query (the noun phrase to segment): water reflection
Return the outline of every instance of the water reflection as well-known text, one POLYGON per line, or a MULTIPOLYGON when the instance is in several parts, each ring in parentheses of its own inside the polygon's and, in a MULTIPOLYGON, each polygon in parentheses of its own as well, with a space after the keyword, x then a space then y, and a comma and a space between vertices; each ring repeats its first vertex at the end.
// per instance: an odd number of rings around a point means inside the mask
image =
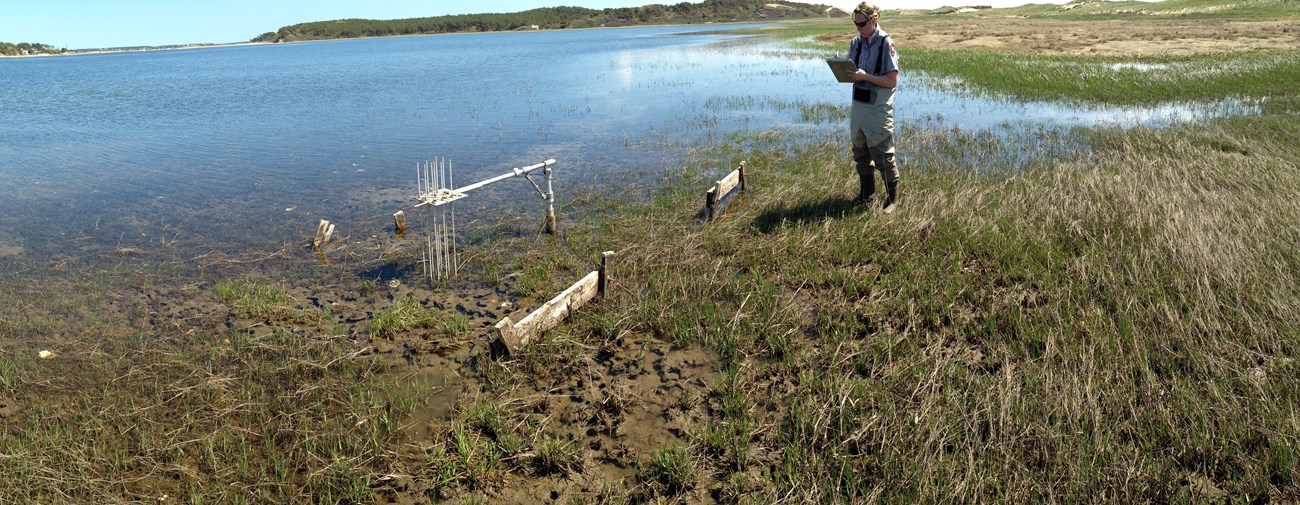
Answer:
MULTIPOLYGON (((477 180, 550 158, 560 160, 555 173, 558 195, 581 185, 654 185, 663 172, 691 163, 696 148, 731 141, 736 134, 777 131, 787 141, 843 135, 850 87, 834 81, 821 56, 761 37, 708 34, 664 36, 714 27, 654 27, 563 32, 475 34, 0 61, 6 80, 0 98, 0 195, 8 211, 0 216, 0 258, 104 255, 118 247, 166 246, 177 257, 264 249, 305 242, 320 217, 339 223, 344 235, 363 240, 387 229, 393 212, 413 205, 415 164, 438 156, 454 161, 460 180, 477 180), (504 51, 526 69, 500 62, 504 51)), ((907 71, 896 99, 900 158, 918 169, 941 166, 965 155, 980 170, 1014 169, 1077 149, 1063 132, 1075 126, 1155 126, 1257 112, 1260 104, 1246 99, 1139 107, 1088 107, 1046 102, 1026 103, 959 92, 960 81, 907 71), (999 144, 1020 147, 961 151, 962 146, 999 144)), ((463 209, 465 219, 487 221, 506 211, 536 212, 542 204, 528 197, 531 189, 523 180, 487 188, 463 209)))
POLYGON ((1167 70, 1170 66, 1166 64, 1145 63, 1135 62, 1124 62, 1105 65, 1110 71, 1135 70, 1141 72, 1145 72, 1161 70, 1167 70))
POLYGON ((912 122, 916 128, 957 128, 973 130, 995 129, 1007 125, 1076 127, 1110 127, 1129 128, 1137 126, 1162 127, 1183 123, 1227 117, 1258 114, 1263 100, 1244 98, 1229 98, 1206 102, 1177 102, 1146 106, 1091 104, 1076 104, 1064 102, 1020 101, 1005 98, 950 91, 965 88, 958 79, 917 72, 909 75, 899 102, 914 105, 914 113, 899 105, 900 122, 912 122))
MULTIPOLYGON (((1125 106, 1037 101, 1026 102, 1003 96, 979 92, 959 78, 908 70, 904 53, 903 71, 895 98, 896 116, 899 126, 906 128, 951 128, 965 130, 1001 130, 1005 125, 1073 127, 1163 127, 1191 121, 1204 121, 1218 118, 1259 114, 1262 100, 1249 98, 1229 98, 1208 102, 1181 102, 1144 106, 1125 106)), ((783 71, 803 83, 794 102, 835 106, 847 103, 848 87, 830 78, 823 59, 831 55, 822 50, 792 49, 779 44, 769 43, 734 48, 730 50, 757 60, 785 59, 791 62, 783 71)), ((1112 70, 1158 71, 1167 69, 1170 65, 1134 62, 1107 64, 1112 70)), ((751 71, 748 75, 760 77, 764 73, 751 71)), ((768 71, 777 66, 768 62, 768 71)))

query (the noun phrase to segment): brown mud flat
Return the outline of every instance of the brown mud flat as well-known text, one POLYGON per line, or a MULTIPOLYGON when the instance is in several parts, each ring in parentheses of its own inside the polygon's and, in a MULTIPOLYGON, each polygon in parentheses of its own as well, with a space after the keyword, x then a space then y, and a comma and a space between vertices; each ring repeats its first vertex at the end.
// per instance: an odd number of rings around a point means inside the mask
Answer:
MULTIPOLYGON (((911 47, 926 49, 969 49, 1036 52, 1041 53, 1133 57, 1176 56, 1220 52, 1287 51, 1300 46, 1300 21, 1180 21, 1159 19, 1141 20, 1067 21, 998 16, 985 16, 964 19, 912 16, 895 19, 885 16, 881 24, 897 42, 901 50, 911 47)), ((819 37, 820 41, 847 44, 856 34, 847 32, 819 37)))
MULTIPOLYGON (((521 454, 513 472, 490 471, 472 488, 463 483, 440 486, 432 476, 421 472, 435 446, 447 436, 448 424, 462 411, 480 402, 495 402, 477 378, 461 375, 447 379, 447 388, 410 418, 398 449, 397 475, 377 492, 380 503, 425 503, 435 501, 479 498, 501 503, 566 503, 598 495, 605 490, 631 488, 636 479, 636 468, 654 450, 674 442, 683 443, 689 431, 707 416, 704 393, 717 378, 718 358, 704 350, 676 350, 660 342, 645 347, 631 345, 622 349, 602 351, 600 358, 581 364, 568 378, 547 384, 531 383, 517 388, 502 408, 542 420, 538 429, 549 437, 576 442, 578 460, 562 471, 543 471, 528 463, 535 453, 521 454)), ((471 345, 449 357, 430 357, 423 360, 426 373, 467 370, 471 361, 484 358, 485 346, 471 345)))
MULTIPOLYGON (((194 439, 157 445, 146 436, 104 431, 88 437, 98 447, 117 447, 134 459, 171 461, 163 472, 141 468, 118 473, 96 455, 70 451, 68 464, 84 467, 88 473, 32 492, 90 499, 178 497, 195 488, 231 484, 229 472, 193 452, 226 429, 260 433, 252 416, 354 416, 345 403, 359 392, 335 393, 319 405, 288 413, 256 412, 261 407, 233 401, 240 387, 292 391, 291 397, 309 396, 314 381, 348 381, 325 371, 344 361, 380 360, 383 378, 369 383, 399 383, 414 386, 421 401, 392 434, 381 464, 373 465, 372 496, 381 502, 406 503, 480 498, 516 503, 580 500, 608 490, 635 488, 637 467, 655 450, 671 444, 686 445, 689 432, 707 418, 709 389, 717 382, 721 361, 711 349, 680 349, 650 336, 619 335, 594 350, 567 336, 544 336, 523 359, 497 360, 488 355, 493 325, 503 317, 521 318, 545 300, 518 299, 510 275, 497 286, 438 289, 409 272, 359 280, 339 271, 379 272, 385 267, 355 258, 413 254, 413 243, 348 245, 316 256, 292 248, 235 257, 210 253, 183 262, 199 265, 178 267, 176 258, 161 255, 158 247, 85 246, 79 253, 118 265, 114 274, 98 273, 75 256, 23 260, 42 272, 38 282, 15 270, 3 280, 9 304, 0 309, 0 364, 19 371, 0 388, 0 419, 15 431, 1 436, 25 437, 23 429, 55 416, 77 425, 144 423, 172 438, 186 432, 194 439), (578 458, 559 471, 532 470, 530 453, 512 455, 520 463, 486 472, 475 482, 438 483, 429 473, 430 453, 471 410, 485 403, 498 404, 513 417, 540 420, 523 436, 573 440, 578 458), (464 315, 466 329, 453 336, 437 324, 376 335, 370 325, 383 313, 403 300, 434 313, 464 315), (258 314, 217 296, 219 282, 245 278, 280 289, 286 296, 278 305, 258 314), (330 349, 333 355, 287 350, 277 343, 286 339, 303 348, 330 349), (239 375, 267 375, 280 383, 239 383, 239 375), (564 358, 549 358, 557 338, 566 340, 564 358), (513 377, 507 386, 490 383, 505 374, 513 377), (166 273, 176 269, 205 271, 198 275, 166 273), (44 349, 55 353, 49 360, 38 355, 44 349)), ((20 468, 42 467, 44 456, 30 453, 20 468)), ((302 473, 321 472, 321 462, 299 461, 302 473)), ((373 419, 359 415, 358 426, 373 419)))

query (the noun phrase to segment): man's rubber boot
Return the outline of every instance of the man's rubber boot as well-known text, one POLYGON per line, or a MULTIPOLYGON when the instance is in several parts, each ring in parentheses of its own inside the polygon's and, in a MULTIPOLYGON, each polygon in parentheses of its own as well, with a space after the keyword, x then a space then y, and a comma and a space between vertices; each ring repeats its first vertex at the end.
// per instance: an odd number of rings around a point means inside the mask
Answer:
POLYGON ((885 181, 887 196, 883 204, 884 213, 893 213, 897 208, 897 200, 898 180, 892 181, 885 181))

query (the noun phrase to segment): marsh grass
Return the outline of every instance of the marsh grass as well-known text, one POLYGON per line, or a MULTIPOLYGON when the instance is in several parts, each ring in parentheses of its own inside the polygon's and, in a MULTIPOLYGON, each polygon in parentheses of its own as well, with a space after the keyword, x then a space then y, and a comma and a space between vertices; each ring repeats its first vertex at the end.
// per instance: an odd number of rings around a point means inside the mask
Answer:
MULTIPOLYGON (((697 413, 674 440, 628 457, 626 470, 573 500, 576 504, 710 500, 769 503, 960 502, 1286 502, 1300 500, 1300 278, 1300 202, 1300 106, 1285 82, 1253 88, 1269 100, 1259 116, 1167 129, 1051 131, 1008 136, 912 128, 899 144, 904 173, 900 211, 890 215, 852 205, 853 168, 838 138, 793 139, 778 131, 735 137, 698 156, 698 165, 665 172, 654 196, 615 206, 595 196, 571 205, 561 238, 540 241, 514 225, 498 225, 477 240, 515 243, 489 250, 481 278, 489 284, 513 283, 525 295, 551 294, 592 268, 601 251, 618 250, 614 292, 508 360, 472 359, 465 370, 478 389, 415 444, 402 429, 429 394, 360 342, 410 331, 464 333, 466 322, 404 298, 380 308, 354 338, 300 325, 288 289, 256 276, 217 283, 215 300, 245 317, 278 323, 248 331, 151 323, 161 306, 144 304, 105 312, 96 308, 126 303, 114 288, 160 282, 139 272, 59 265, 42 287, 6 270, 1 277, 0 328, 0 503, 337 503, 370 502, 394 473, 408 473, 418 485, 404 498, 488 503, 501 489, 545 478, 573 479, 606 464, 588 461, 586 429, 617 439, 615 424, 639 407, 637 392, 619 382, 597 396, 576 428, 548 412, 549 395, 588 378, 602 361, 617 375, 651 366, 650 347, 715 354, 717 379, 680 384, 682 409, 697 413), (749 161, 752 190, 708 227, 695 220, 703 188, 741 160, 749 161), (44 347, 58 351, 55 359, 35 358, 44 347)), ((1249 73, 1255 61, 1291 72, 1287 56, 1238 55, 1249 73)), ((1158 81, 1129 81, 1121 91, 1154 98, 1158 81)), ((1069 72, 1044 72, 1029 88, 1056 89, 1069 72)), ((212 301, 206 285, 193 296, 212 301)), ((1200 97, 1199 84, 1179 92, 1200 97)))
POLYGON ((548 435, 537 445, 534 463, 541 474, 554 474, 569 475, 581 471, 584 465, 581 451, 576 441, 569 437, 557 437, 548 435))
MULTIPOLYGON (((1030 148, 1029 162, 1014 161, 1034 135, 1010 139, 944 131, 912 131, 926 158, 905 166, 901 214, 852 206, 853 174, 847 154, 827 139, 796 145, 755 135, 712 154, 724 160, 746 149, 755 190, 709 227, 690 219, 699 199, 694 191, 666 191, 638 213, 636 227, 609 230, 599 240, 570 238, 574 257, 595 257, 602 247, 620 250, 620 287, 611 298, 561 332, 589 336, 593 348, 617 334, 648 334, 681 348, 710 348, 723 360, 722 379, 707 391, 709 416, 688 435, 703 468, 689 470, 684 449, 662 448, 639 464, 638 479, 653 497, 702 489, 764 501, 1006 502, 1292 500, 1300 490, 1296 417, 1300 342, 1300 258, 1297 254, 1300 178, 1294 101, 1282 95, 1263 116, 1175 128, 1054 132, 1085 149, 1030 148)), ((683 188, 706 188, 711 174, 681 172, 673 182, 683 188)), ((570 226, 574 235, 599 225, 570 226)))
POLYGON ((223 302, 232 304, 249 315, 260 317, 272 317, 288 300, 288 295, 282 288, 257 279, 249 279, 230 281, 221 281, 215 287, 218 298, 223 302))
POLYGON ((673 496, 681 494, 694 488, 698 471, 695 466, 694 457, 687 449, 679 446, 670 446, 656 450, 650 454, 649 458, 639 469, 639 477, 644 485, 651 491, 650 496, 673 496))
POLYGON ((1293 52, 1236 55, 1229 57, 1216 53, 1192 56, 1155 58, 1101 57, 1083 58, 1065 55, 1044 55, 967 50, 943 50, 913 49, 907 53, 907 62, 910 69, 961 78, 949 82, 957 88, 951 91, 999 94, 1027 100, 1054 100, 1065 98, 1078 103, 1145 104, 1175 101, 1217 101, 1227 98, 1258 98, 1286 94, 1288 83, 1300 78, 1300 56, 1293 52), (1113 64, 1143 63, 1157 66, 1148 70, 1127 67, 1115 70, 1113 64))
POLYGON ((243 277, 238 279, 218 281, 215 287, 216 296, 219 301, 230 306, 232 314, 247 319, 272 322, 282 321, 309 322, 322 320, 327 314, 321 310, 296 308, 291 306, 291 297, 285 288, 266 279, 255 277, 243 277))
POLYGON ((456 337, 462 335, 469 327, 469 317, 457 312, 447 312, 431 307, 426 308, 418 301, 409 296, 397 300, 387 307, 374 315, 367 323, 367 330, 372 338, 390 339, 397 335, 409 332, 413 330, 428 332, 435 335, 456 337))
MULTIPOLYGON (((1016 100, 1065 101, 1075 104, 1149 105, 1172 102, 1201 104, 1229 100, 1255 100, 1292 94, 1291 83, 1300 78, 1300 57, 1295 51, 1235 49, 1208 44, 1195 54, 1167 55, 1157 53, 1139 56, 1119 55, 1084 55, 1053 53, 1056 47, 1034 47, 1034 36, 1003 51, 955 47, 909 47, 906 30, 893 35, 900 41, 902 64, 906 72, 922 72, 946 77, 938 86, 954 93, 1009 97, 1016 100)), ((1064 12, 1054 5, 1029 5, 1021 8, 999 9, 990 14, 968 14, 928 17, 914 12, 892 17, 910 26, 926 26, 924 22, 943 23, 992 24, 988 30, 1015 33, 1015 29, 999 28, 1010 14, 1049 20, 1085 20, 1103 24, 1108 20, 1121 19, 1160 26, 1162 22, 1178 23, 1210 17, 1221 20, 1264 21, 1286 26, 1300 18, 1300 10, 1279 8, 1287 0, 1267 0, 1231 3, 1218 0, 1168 0, 1160 2, 1097 2, 1064 12)), ((812 57, 842 56, 847 40, 826 42, 827 36, 852 34, 841 20, 809 21, 785 31, 781 34, 812 57)), ((1172 29, 1165 37, 1203 39, 1195 26, 1172 29)), ((1295 28, 1253 27, 1240 34, 1248 36, 1259 30, 1277 31, 1271 35, 1282 38, 1295 28)), ((1151 35, 1117 32, 1082 37, 1143 38, 1151 35)), ((992 34, 974 26, 961 32, 965 39, 992 34)), ((1227 29, 1218 31, 1228 40, 1237 37, 1227 29)))
POLYGON ((512 472, 525 474, 570 476, 583 470, 587 463, 584 450, 572 436, 547 433, 546 419, 530 411, 534 405, 509 398, 510 389, 471 400, 458 413, 455 420, 433 440, 433 444, 424 451, 424 461, 419 480, 429 488, 427 495, 435 499, 473 499, 499 489, 512 472))
POLYGON ((6 418, 0 437, 6 458, 0 458, 0 500, 9 503, 106 503, 126 500, 159 501, 169 497, 188 501, 233 503, 322 501, 333 502, 365 501, 387 454, 395 428, 420 400, 421 392, 395 386, 383 362, 357 354, 349 340, 336 337, 315 337, 280 329, 265 336, 230 333, 198 347, 182 339, 133 338, 125 341, 64 344, 57 358, 36 363, 23 361, 24 373, 14 389, 19 398, 40 398, 44 401, 26 401, 6 418))

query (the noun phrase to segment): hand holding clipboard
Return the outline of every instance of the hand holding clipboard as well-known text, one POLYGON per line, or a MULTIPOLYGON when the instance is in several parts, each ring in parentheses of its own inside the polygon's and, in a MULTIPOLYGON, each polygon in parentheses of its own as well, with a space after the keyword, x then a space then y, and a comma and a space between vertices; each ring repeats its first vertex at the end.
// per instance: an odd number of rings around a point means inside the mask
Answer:
POLYGON ((854 62, 845 58, 833 58, 825 60, 839 82, 848 83, 857 82, 853 75, 859 70, 854 62))

